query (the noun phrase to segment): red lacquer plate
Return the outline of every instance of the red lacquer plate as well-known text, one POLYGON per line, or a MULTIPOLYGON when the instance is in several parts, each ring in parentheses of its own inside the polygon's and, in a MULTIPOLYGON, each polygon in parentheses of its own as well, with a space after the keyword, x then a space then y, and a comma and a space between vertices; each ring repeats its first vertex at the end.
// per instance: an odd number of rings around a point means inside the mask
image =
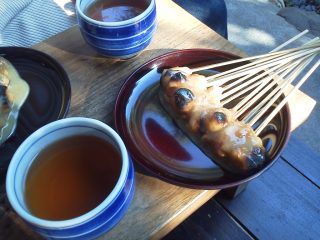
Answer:
MULTIPOLYGON (((268 151, 269 156, 268 159, 263 167, 250 175, 244 176, 236 176, 228 174, 204 154, 176 125, 168 114, 161 106, 158 98, 159 82, 162 69, 178 66, 185 66, 192 67, 216 63, 238 58, 239 57, 229 53, 220 51, 205 49, 189 49, 171 52, 151 60, 140 67, 127 78, 118 95, 115 107, 115 124, 117 130, 124 140, 125 144, 134 160, 151 174, 161 179, 174 184, 191 188, 208 189, 221 189, 239 185, 256 177, 266 170, 277 160, 286 144, 290 134, 290 113, 287 104, 277 115, 267 128, 269 129, 262 137, 268 151)), ((229 67, 224 67, 216 70, 225 71, 229 67)))

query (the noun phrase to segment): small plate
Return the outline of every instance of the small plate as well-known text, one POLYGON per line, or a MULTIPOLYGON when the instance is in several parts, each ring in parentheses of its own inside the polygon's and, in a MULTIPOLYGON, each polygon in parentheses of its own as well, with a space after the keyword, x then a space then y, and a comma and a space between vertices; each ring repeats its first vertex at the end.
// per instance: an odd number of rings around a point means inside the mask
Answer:
MULTIPOLYGON (((191 49, 172 52, 158 57, 146 63, 139 68, 126 80, 119 93, 116 101, 115 112, 115 120, 116 128, 123 139, 132 157, 150 173, 162 179, 171 183, 191 188, 210 189, 220 189, 235 186, 248 181, 259 175, 268 168, 277 160, 289 137, 290 133, 290 113, 287 104, 277 115, 270 125, 271 130, 264 134, 264 142, 268 143, 268 149, 269 157, 262 169, 248 176, 234 176, 229 174, 222 169, 211 160, 180 130, 161 106, 158 97, 159 81, 162 69, 177 66, 186 66, 193 67, 235 59, 240 57, 225 52, 213 50, 201 49, 191 49)), ((222 71, 229 69, 228 67, 224 67, 217 70, 222 71)))
POLYGON ((17 70, 22 79, 23 79, 29 84, 30 90, 29 96, 23 105, 20 111, 17 128, 14 133, 0 148, 0 174, 2 175, 5 171, 15 151, 25 138, 27 137, 36 130, 46 124, 55 120, 65 117, 69 108, 70 103, 71 91, 70 82, 67 74, 60 64, 55 59, 44 53, 33 49, 17 47, 0 47, 0 55, 9 61, 17 70))

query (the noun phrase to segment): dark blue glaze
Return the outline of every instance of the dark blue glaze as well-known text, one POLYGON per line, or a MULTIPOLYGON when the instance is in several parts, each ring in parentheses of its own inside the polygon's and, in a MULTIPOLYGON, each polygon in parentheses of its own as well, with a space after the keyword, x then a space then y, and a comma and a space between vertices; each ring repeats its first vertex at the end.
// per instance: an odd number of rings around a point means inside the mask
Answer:
POLYGON ((128 58, 134 56, 140 52, 148 46, 151 41, 151 38, 145 42, 133 48, 125 49, 105 49, 99 48, 95 46, 91 45, 94 49, 96 49, 100 54, 111 57, 128 58))
POLYGON ((110 39, 97 37, 93 35, 90 33, 86 32, 82 29, 81 28, 81 33, 87 42, 90 42, 90 45, 93 45, 97 47, 104 48, 120 49, 132 47, 141 43, 152 37, 153 34, 156 28, 156 24, 155 22, 144 32, 143 32, 139 35, 130 38, 116 39, 110 39))
POLYGON ((97 52, 101 54, 109 57, 120 58, 129 58, 136 55, 148 46, 154 33, 156 29, 156 8, 155 3, 149 13, 142 18, 136 21, 129 24, 118 26, 109 26, 95 22, 91 22, 87 19, 83 17, 78 13, 77 15, 78 21, 82 36, 87 43, 94 48, 97 52))

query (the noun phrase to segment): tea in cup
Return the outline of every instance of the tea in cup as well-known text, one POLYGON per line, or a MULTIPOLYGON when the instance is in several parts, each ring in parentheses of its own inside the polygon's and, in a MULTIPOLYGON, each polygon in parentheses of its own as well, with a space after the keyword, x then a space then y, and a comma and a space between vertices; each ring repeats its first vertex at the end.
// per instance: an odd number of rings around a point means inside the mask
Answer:
POLYGON ((55 239, 80 237, 85 239, 96 237, 109 230, 118 222, 125 213, 130 203, 134 193, 134 173, 133 166, 123 142, 116 132, 104 123, 96 120, 85 118, 69 118, 53 122, 41 128, 28 137, 17 150, 9 166, 7 175, 6 188, 9 201, 16 212, 36 231, 45 237, 55 239))
POLYGON ((114 58, 125 59, 131 58, 139 53, 149 45, 156 29, 156 7, 155 0, 77 0, 76 7, 77 17, 81 33, 85 41, 99 53, 108 57, 114 58))

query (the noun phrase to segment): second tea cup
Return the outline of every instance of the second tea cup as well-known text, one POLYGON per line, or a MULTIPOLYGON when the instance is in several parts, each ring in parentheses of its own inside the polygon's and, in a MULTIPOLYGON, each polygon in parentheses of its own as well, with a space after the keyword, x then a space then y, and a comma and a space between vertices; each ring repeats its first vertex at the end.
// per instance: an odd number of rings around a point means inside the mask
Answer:
POLYGON ((130 58, 138 54, 149 45, 156 29, 156 7, 155 0, 124 0, 120 1, 106 0, 77 0, 76 7, 77 17, 81 33, 85 41, 99 53, 105 56, 113 58, 126 59, 130 58), (115 13, 118 17, 111 16, 115 13))

